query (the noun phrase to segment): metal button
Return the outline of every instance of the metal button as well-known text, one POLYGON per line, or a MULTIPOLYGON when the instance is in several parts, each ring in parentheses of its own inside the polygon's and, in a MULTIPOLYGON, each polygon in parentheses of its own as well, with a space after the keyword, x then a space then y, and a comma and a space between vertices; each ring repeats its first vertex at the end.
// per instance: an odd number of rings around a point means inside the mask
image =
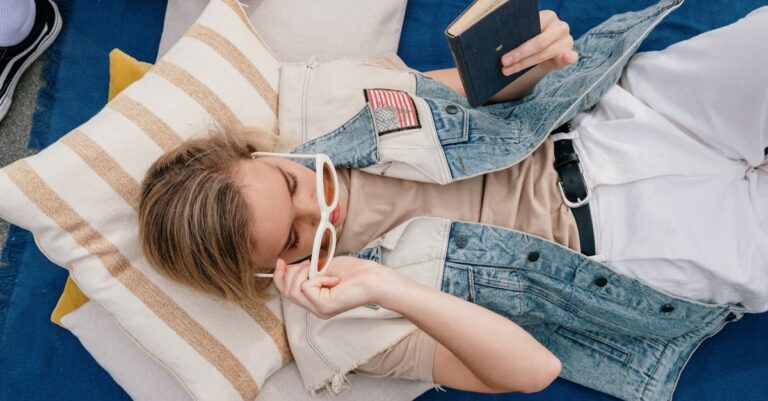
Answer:
POLYGON ((605 277, 599 277, 595 279, 594 284, 599 287, 604 287, 606 284, 607 286, 608 281, 605 277))
POLYGON ((527 258, 529 262, 536 262, 538 259, 539 261, 540 256, 539 252, 535 251, 533 251, 528 254, 527 258))
POLYGON ((468 241, 467 237, 462 236, 458 236, 455 240, 456 247, 463 248, 467 247, 468 241))
POLYGON ((664 313, 668 313, 674 311, 674 306, 670 304, 664 304, 660 309, 660 311, 664 313))
POLYGON ((459 109, 457 106, 453 105, 450 105, 446 107, 445 110, 448 114, 454 114, 458 113, 459 109))

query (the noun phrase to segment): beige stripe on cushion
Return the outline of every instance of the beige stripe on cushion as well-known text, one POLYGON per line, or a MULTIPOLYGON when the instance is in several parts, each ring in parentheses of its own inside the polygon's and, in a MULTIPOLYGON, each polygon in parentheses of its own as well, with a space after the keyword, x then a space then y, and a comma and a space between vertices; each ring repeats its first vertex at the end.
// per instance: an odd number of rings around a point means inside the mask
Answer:
POLYGON ((165 152, 173 149, 179 145, 182 141, 181 137, 167 124, 146 107, 132 99, 124 95, 120 95, 108 103, 107 107, 121 114, 131 121, 136 125, 165 152))
POLYGON ((139 271, 132 266, 126 256, 87 222, 50 187, 44 181, 25 161, 19 161, 5 169, 9 177, 37 207, 73 237, 80 245, 99 258, 112 276, 119 281, 145 304, 161 319, 205 359, 220 371, 238 392, 245 401, 253 400, 258 395, 258 386, 254 379, 234 354, 209 333, 171 298, 139 271))
POLYGON ((226 129, 242 125, 239 120, 217 94, 210 89, 207 85, 179 66, 167 61, 159 61, 150 72, 162 77, 172 83, 191 97, 207 111, 216 121, 220 126, 226 129))
POLYGON ((293 358, 288 344, 287 335, 283 324, 272 312, 269 308, 262 304, 251 303, 253 304, 245 304, 241 306, 262 328, 272 339, 281 356, 283 365, 289 363, 293 358))
POLYGON ((279 60, 276 56, 272 51, 254 28, 250 22, 247 16, 243 10, 241 4, 236 0, 223 0, 239 18, 259 42, 267 51, 271 55, 274 60, 279 60))
POLYGON ((212 29, 196 23, 187 31, 186 35, 194 38, 206 43, 209 47, 217 52, 242 74, 257 91, 276 116, 278 112, 277 106, 278 100, 278 95, 254 64, 250 62, 240 50, 227 39, 212 29))
POLYGON ((139 198, 140 192, 140 184, 131 176, 99 145, 81 131, 75 130, 62 138, 61 142, 67 146, 75 153, 136 211, 138 211, 139 198))

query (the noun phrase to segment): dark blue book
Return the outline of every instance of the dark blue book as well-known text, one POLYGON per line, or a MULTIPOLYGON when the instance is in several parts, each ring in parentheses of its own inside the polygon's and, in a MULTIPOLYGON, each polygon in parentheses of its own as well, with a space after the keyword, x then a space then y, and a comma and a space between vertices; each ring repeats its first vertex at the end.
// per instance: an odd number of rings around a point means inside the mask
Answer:
POLYGON ((502 75, 501 56, 537 35, 541 32, 538 4, 538 0, 476 0, 446 28, 446 36, 471 108, 485 103, 492 97, 528 70, 523 70, 509 76, 502 75))

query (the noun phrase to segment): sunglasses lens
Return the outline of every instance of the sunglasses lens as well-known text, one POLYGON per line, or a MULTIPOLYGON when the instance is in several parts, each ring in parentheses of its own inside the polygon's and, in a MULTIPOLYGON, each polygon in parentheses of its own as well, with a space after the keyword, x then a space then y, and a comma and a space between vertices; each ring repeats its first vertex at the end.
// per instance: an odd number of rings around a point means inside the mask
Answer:
POLYGON ((329 227, 323 231, 318 258, 318 271, 323 271, 327 266, 328 256, 330 255, 333 235, 329 227))
POLYGON ((323 163, 323 174, 324 194, 326 205, 329 206, 332 204, 336 194, 335 180, 333 178, 333 173, 331 168, 329 164, 323 163))

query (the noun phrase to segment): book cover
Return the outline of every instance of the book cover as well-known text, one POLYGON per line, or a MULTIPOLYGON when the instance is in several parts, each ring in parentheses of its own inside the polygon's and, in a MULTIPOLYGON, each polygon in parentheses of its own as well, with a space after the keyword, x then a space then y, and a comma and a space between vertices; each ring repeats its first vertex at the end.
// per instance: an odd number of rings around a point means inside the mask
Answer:
POLYGON ((537 35, 541 32, 538 4, 538 0, 476 0, 446 29, 446 36, 464 87, 470 107, 477 107, 485 103, 494 95, 528 70, 523 70, 508 76, 502 74, 501 56, 537 35))

